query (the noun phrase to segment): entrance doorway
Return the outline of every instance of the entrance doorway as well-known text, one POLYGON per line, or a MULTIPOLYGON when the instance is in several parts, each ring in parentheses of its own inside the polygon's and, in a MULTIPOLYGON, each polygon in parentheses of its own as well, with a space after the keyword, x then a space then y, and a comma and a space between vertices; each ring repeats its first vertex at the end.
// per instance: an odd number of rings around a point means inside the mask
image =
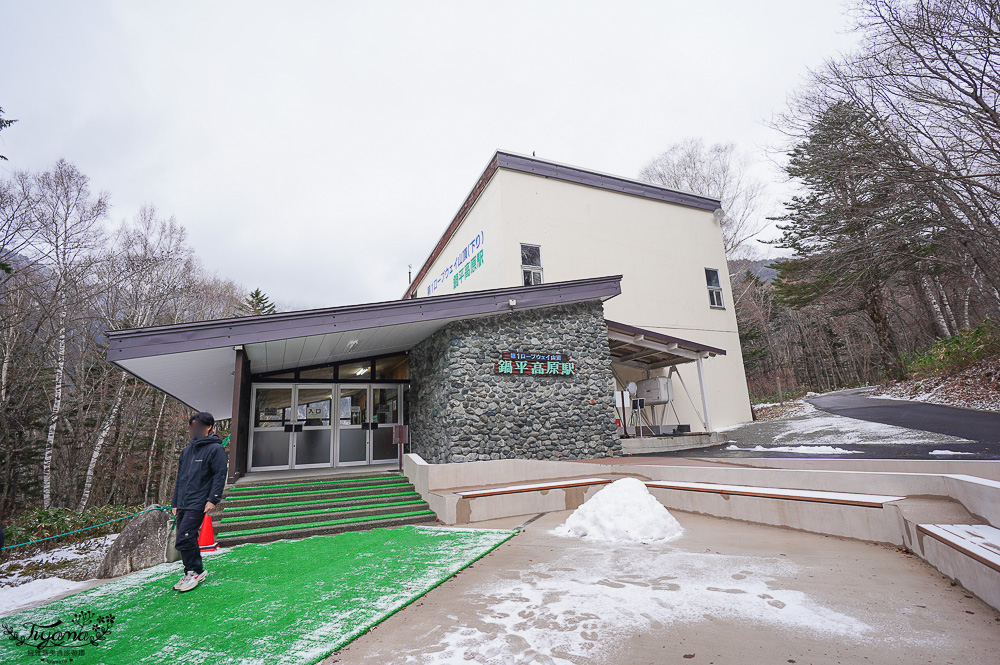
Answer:
POLYGON ((254 384, 252 392, 252 425, 250 433, 249 471, 365 465, 396 460, 398 453, 393 442, 393 426, 402 424, 402 389, 400 385, 376 384, 254 384))

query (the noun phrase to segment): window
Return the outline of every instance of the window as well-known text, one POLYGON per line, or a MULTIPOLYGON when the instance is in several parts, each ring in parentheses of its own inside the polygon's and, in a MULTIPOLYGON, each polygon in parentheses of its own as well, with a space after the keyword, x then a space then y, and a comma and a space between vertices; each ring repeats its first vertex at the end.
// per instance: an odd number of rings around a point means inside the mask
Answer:
POLYGON ((375 380, 407 380, 410 378, 409 373, 409 357, 406 355, 398 355, 375 360, 375 380))
POLYGON ((370 381, 372 377, 371 370, 372 361, 368 360, 361 360, 363 361, 349 362, 338 366, 338 380, 366 380, 370 381))
POLYGON ((542 266, 540 256, 540 247, 536 245, 522 244, 520 245, 523 286, 528 286, 542 284, 542 266))
POLYGON ((706 268, 705 272, 709 298, 710 307, 715 308, 724 308, 723 293, 720 282, 719 271, 716 269, 706 268))

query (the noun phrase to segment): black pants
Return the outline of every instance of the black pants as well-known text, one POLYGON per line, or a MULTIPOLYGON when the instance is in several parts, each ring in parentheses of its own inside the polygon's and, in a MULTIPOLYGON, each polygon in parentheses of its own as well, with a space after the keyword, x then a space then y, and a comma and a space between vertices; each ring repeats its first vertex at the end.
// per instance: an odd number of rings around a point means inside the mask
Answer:
POLYGON ((175 547, 181 554, 185 572, 192 571, 199 575, 203 570, 202 559, 198 542, 200 530, 204 520, 205 514, 203 510, 191 509, 178 509, 177 516, 176 536, 175 547))

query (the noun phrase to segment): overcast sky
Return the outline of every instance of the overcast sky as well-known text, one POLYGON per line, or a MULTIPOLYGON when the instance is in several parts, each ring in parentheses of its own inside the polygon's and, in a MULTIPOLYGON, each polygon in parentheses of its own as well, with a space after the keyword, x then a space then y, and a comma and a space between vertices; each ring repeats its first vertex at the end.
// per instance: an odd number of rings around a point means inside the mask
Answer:
POLYGON ((841 0, 585 2, 385 2, 48 2, 0 0, 0 107, 18 122, 0 135, 1 170, 43 169, 64 157, 90 176, 94 189, 111 192, 113 221, 131 217, 144 202, 184 223, 201 258, 219 274, 265 291, 284 308, 320 307, 398 298, 406 288, 408 263, 418 269, 496 149, 510 150, 629 177, 671 143, 690 137, 735 143, 759 160, 759 175, 772 180, 775 199, 788 191, 764 152, 780 138, 764 124, 813 68, 855 41, 841 0))

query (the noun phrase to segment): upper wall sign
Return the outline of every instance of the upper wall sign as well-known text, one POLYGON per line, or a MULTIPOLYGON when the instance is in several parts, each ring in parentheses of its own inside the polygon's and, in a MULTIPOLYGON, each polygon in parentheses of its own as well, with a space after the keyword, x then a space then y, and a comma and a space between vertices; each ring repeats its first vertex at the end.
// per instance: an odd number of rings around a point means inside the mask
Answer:
POLYGON ((442 285, 448 282, 454 290, 483 263, 483 250, 485 239, 485 231, 480 231, 459 253, 453 262, 447 266, 441 271, 440 275, 427 285, 427 296, 431 295, 442 285))

